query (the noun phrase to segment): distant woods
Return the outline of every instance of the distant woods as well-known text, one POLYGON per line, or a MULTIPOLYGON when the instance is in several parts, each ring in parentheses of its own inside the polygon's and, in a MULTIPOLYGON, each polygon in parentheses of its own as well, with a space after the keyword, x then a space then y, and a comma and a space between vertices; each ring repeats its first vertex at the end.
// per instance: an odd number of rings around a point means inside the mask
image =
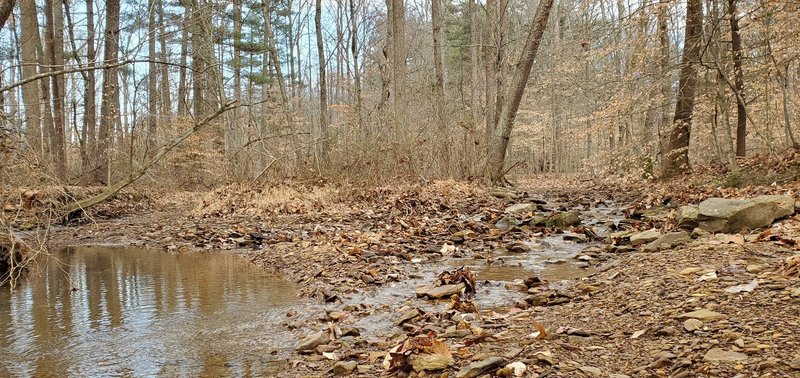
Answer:
POLYGON ((51 181, 66 184, 111 184, 137 175, 158 184, 205 188, 229 181, 247 182, 294 177, 442 177, 503 179, 507 174, 617 170, 639 171, 644 175, 676 175, 698 165, 718 165, 736 169, 737 157, 800 148, 795 131, 800 103, 797 77, 800 72, 800 3, 792 0, 533 0, 431 0, 427 1, 301 0, 223 1, 103 0, 70 1, 0 0, 0 138, 5 178, 34 170, 51 181), (225 109, 204 128, 192 128, 225 109), (164 145, 175 149, 163 155, 164 145))

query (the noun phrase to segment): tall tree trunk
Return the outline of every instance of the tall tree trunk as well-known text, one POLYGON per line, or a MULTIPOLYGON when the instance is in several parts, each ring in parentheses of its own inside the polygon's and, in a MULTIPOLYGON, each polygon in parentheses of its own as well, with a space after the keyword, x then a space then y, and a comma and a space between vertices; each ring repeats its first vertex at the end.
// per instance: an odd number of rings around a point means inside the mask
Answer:
POLYGON ((468 0, 468 11, 470 19, 470 24, 469 29, 470 33, 469 37, 470 51, 470 86, 472 121, 472 128, 476 127, 479 119, 480 100, 479 89, 479 54, 480 34, 478 26, 478 16, 477 7, 474 0, 468 0))
POLYGON ((157 76, 156 55, 156 0, 148 0, 148 57, 149 61, 148 66, 148 104, 146 148, 149 156, 154 150, 157 128, 158 98, 157 76))
POLYGON ((391 0, 392 4, 392 41, 393 89, 394 95, 393 108, 395 125, 399 127, 404 127, 406 122, 405 96, 406 74, 406 57, 405 34, 405 0, 391 0))
POLYGON ((448 131, 446 126, 445 107, 444 59, 443 49, 444 37, 444 33, 443 16, 441 6, 441 0, 431 0, 432 27, 433 41, 434 76, 435 78, 433 95, 434 95, 435 116, 440 142, 438 148, 442 161, 442 171, 447 176, 449 169, 449 140, 448 131))
POLYGON ((265 31, 268 43, 266 47, 271 61, 276 74, 276 80, 278 84, 283 114, 284 122, 289 130, 293 147, 298 164, 302 162, 302 153, 298 137, 295 129, 290 110, 290 101, 283 74, 280 60, 270 20, 270 0, 264 0, 265 27, 265 31))
POLYGON ((657 13, 657 23, 660 52, 659 57, 659 68, 661 72, 661 118, 656 130, 658 139, 658 147, 657 154, 663 154, 663 150, 661 134, 661 129, 669 126, 669 115, 668 110, 671 100, 671 94, 670 96, 672 77, 669 66, 670 54, 670 50, 668 30, 668 22, 667 13, 669 5, 669 0, 660 0, 657 13))
MULTIPOLYGON (((98 139, 98 168, 95 172, 95 180, 104 184, 109 183, 110 174, 109 159, 109 151, 112 133, 115 129, 119 113, 119 91, 116 67, 109 67, 104 69, 102 88, 101 116, 98 139)), ((106 0, 106 23, 104 37, 104 64, 115 64, 118 59, 120 30, 119 24, 120 20, 120 0, 106 0)))
POLYGON ((501 123, 494 133, 486 171, 490 182, 495 183, 501 181, 504 175, 506 153, 514 123, 531 71, 553 4, 554 0, 542 0, 539 4, 522 52, 522 56, 515 69, 512 81, 509 87, 507 99, 502 105, 499 119, 501 123))
POLYGON ((743 54, 742 49, 742 41, 739 29, 737 6, 737 0, 728 0, 728 14, 730 22, 731 36, 731 44, 733 56, 734 74, 734 93, 737 105, 737 122, 736 133, 737 137, 736 144, 736 156, 743 157, 746 155, 747 116, 744 95, 744 85, 742 65, 743 54))
POLYGON ((315 13, 315 20, 316 40, 319 69, 319 113, 319 118, 321 137, 323 139, 322 148, 322 155, 327 154, 328 144, 327 140, 329 137, 328 132, 329 122, 327 98, 327 78, 323 34, 321 22, 321 17, 322 9, 321 0, 316 0, 315 13))
POLYGON ((15 0, 0 0, 0 31, 2 29, 13 10, 15 2, 15 0))
POLYGON ((188 92, 187 75, 187 69, 189 38, 189 28, 191 23, 192 3, 189 1, 183 1, 184 11, 184 16, 182 24, 181 46, 180 55, 180 62, 179 73, 177 114, 180 116, 184 116, 188 114, 188 100, 187 96, 188 92))
MULTIPOLYGON (((67 170, 66 141, 66 108, 65 104, 66 80, 64 74, 57 74, 52 77, 52 90, 54 122, 54 139, 52 142, 52 147, 54 154, 57 177, 62 180, 67 179, 67 170)), ((53 24, 52 29, 53 35, 51 51, 54 71, 63 71, 65 66, 64 41, 64 14, 61 0, 49 0, 53 19, 53 24)))
POLYGON ((97 148, 96 93, 96 74, 94 68, 96 61, 96 56, 95 41, 93 0, 86 0, 87 46, 87 67, 90 68, 87 72, 84 93, 84 106, 85 104, 83 124, 87 134, 86 145, 87 150, 86 155, 88 159, 82 163, 83 170, 92 169, 91 161, 95 161, 97 157, 97 148))
POLYGON ((158 22, 158 28, 160 47, 160 59, 164 64, 160 64, 161 94, 160 98, 161 104, 161 111, 160 118, 165 124, 169 124, 171 120, 172 106, 172 99, 169 72, 169 66, 166 62, 170 61, 169 51, 167 47, 167 35, 164 17, 163 0, 157 0, 158 22))
POLYGON ((701 0, 687 0, 687 11, 684 46, 677 96, 677 102, 670 135, 669 148, 662 163, 662 173, 664 177, 669 177, 689 171, 689 149, 691 125, 695 101, 695 93, 697 78, 697 67, 700 57, 702 37, 703 9, 701 0))
MULTIPOLYGON (((36 4, 34 0, 20 0, 21 31, 20 38, 21 50, 20 57, 22 65, 22 78, 26 79, 38 75, 38 60, 37 53, 40 42, 36 4)), ((38 154, 42 153, 41 115, 40 100, 40 81, 33 81, 22 85, 25 125, 25 134, 28 145, 38 154)))
POLYGON ((357 125, 360 129, 362 126, 362 117, 361 119, 362 105, 361 72, 359 60, 358 31, 358 21, 359 19, 355 0, 349 0, 350 22, 350 36, 351 40, 350 47, 353 58, 354 94, 354 98, 356 106, 356 113, 357 125))
MULTIPOLYGON (((234 96, 234 100, 241 101, 241 71, 242 62, 240 45, 241 47, 242 27, 242 0, 233 0, 233 62, 234 96)), ((235 109, 233 113, 238 114, 238 109, 235 109)))

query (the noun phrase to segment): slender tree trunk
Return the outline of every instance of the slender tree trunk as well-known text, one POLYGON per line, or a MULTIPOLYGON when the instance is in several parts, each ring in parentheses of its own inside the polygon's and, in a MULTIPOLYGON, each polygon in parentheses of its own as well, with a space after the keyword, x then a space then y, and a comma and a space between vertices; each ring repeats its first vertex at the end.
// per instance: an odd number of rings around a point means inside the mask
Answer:
MULTIPOLYGON (((38 60, 37 53, 39 42, 39 28, 35 0, 20 0, 21 31, 20 38, 21 50, 20 57, 22 65, 22 79, 33 77, 38 74, 38 60)), ((25 133, 28 145, 38 154, 42 153, 41 115, 40 100, 40 81, 33 81, 22 85, 23 101, 24 105, 25 133)))
POLYGON ((472 122, 473 128, 476 127, 479 119, 480 111, 479 79, 479 54, 480 34, 478 24, 477 7, 474 0, 468 0, 468 10, 470 18, 470 24, 469 28, 470 32, 469 38, 470 48, 470 80, 471 88, 470 90, 471 100, 472 122))
POLYGON ((747 116, 744 95, 744 86, 742 64, 743 57, 741 36, 739 32, 739 28, 737 6, 737 0, 728 0, 728 14, 730 22, 731 36, 731 44, 733 56, 734 74, 734 93, 737 103, 736 156, 743 157, 746 155, 747 116))
POLYGON ((501 123, 494 133, 489 158, 487 162, 487 176, 493 184, 501 181, 505 173, 505 158, 515 120, 538 50, 553 4, 554 0, 542 0, 539 4, 522 52, 522 56, 515 69, 512 81, 509 87, 507 100, 503 103, 499 119, 501 123))
POLYGON ((392 47, 393 57, 392 61, 393 67, 393 83, 394 99, 393 104, 395 125, 399 127, 405 127, 406 119, 405 97, 406 75, 406 59, 405 36, 405 0, 391 0, 392 4, 392 47))
MULTIPOLYGON (((498 0, 486 0, 486 10, 484 52, 485 76, 485 107, 484 116, 486 139, 490 142, 496 126, 495 117, 497 98, 497 83, 496 78, 499 72, 498 53, 498 38, 497 5, 498 0)), ((487 154, 492 147, 491 143, 487 143, 487 154)))
MULTIPOLYGON (((241 73, 242 59, 240 45, 241 47, 242 27, 242 0, 233 0, 233 63, 232 61, 233 68, 234 90, 234 100, 241 101, 241 73)), ((234 113, 238 113, 238 111, 234 109, 234 113)))
POLYGON ((189 45, 189 27, 191 23, 192 5, 191 1, 183 1, 184 11, 184 17, 182 25, 181 45, 180 56, 179 78, 177 98, 178 96, 177 113, 180 116, 184 116, 188 115, 188 100, 187 95, 188 91, 187 76, 188 47, 189 45))
MULTIPOLYGON (((169 124, 171 120, 172 110, 172 101, 171 88, 169 74, 169 65, 165 64, 160 64, 161 93, 161 111, 160 118, 165 124, 169 124)), ((170 60, 169 51, 167 47, 167 35, 164 17, 163 0, 157 0, 158 22, 158 28, 160 48, 160 61, 167 62, 170 60)))
POLYGON ((350 47, 353 58, 354 93, 354 98, 356 106, 356 113, 357 125, 360 129, 363 126, 361 117, 362 105, 361 70, 359 60, 358 29, 358 21, 359 19, 355 0, 349 0, 350 22, 350 36, 351 40, 350 47))
POLYGON ((96 72, 92 69, 95 65, 96 61, 95 41, 93 0, 86 0, 87 46, 87 66, 90 70, 86 74, 86 81, 84 91, 84 115, 83 124, 87 134, 86 146, 87 150, 86 155, 88 159, 82 163, 84 172, 92 168, 92 163, 97 157, 96 90, 96 72))
POLYGON ((156 52, 156 0, 148 0, 148 57, 149 61, 148 66, 148 107, 146 139, 147 149, 148 155, 154 151, 157 128, 158 98, 158 82, 156 60, 157 59, 156 52))
POLYGON ((321 137, 323 139, 322 148, 322 153, 324 157, 327 153, 329 143, 326 141, 329 137, 328 132, 329 122, 327 98, 327 80, 326 65, 324 47, 323 32, 321 22, 321 17, 322 9, 321 0, 316 0, 315 15, 315 21, 316 39, 319 68, 319 91, 320 103, 319 118, 321 137))
POLYGON ((660 0, 657 13, 657 23, 660 52, 659 61, 659 68, 661 72, 661 98, 662 98, 660 114, 661 118, 656 130, 658 141, 656 154, 663 154, 663 150, 661 134, 661 129, 669 126, 669 115, 668 111, 671 100, 671 83, 672 77, 669 66, 670 54, 667 13, 669 5, 669 0, 660 0))
POLYGON ((434 85, 434 102, 436 123, 441 142, 437 147, 442 159, 443 171, 447 176, 449 169, 449 139, 445 114, 445 93, 444 70, 444 56, 443 52, 444 34, 443 16, 441 6, 441 0, 431 0, 433 47, 434 73, 435 80, 434 85))
POLYGON ((675 113, 670 138, 669 149, 662 163, 662 176, 669 177, 689 171, 689 149, 691 125, 695 101, 695 93, 697 78, 697 65, 699 61, 701 49, 703 15, 702 2, 698 0, 687 0, 687 13, 684 46, 675 113))
POLYGON ((15 4, 15 0, 0 0, 0 31, 2 29, 13 10, 15 4))
POLYGON ((264 0, 264 10, 267 21, 265 23, 265 32, 267 35, 268 45, 266 46, 271 60, 276 73, 276 78, 278 85, 282 108, 283 106, 283 114, 284 122, 289 131, 298 165, 302 162, 302 153, 298 137, 295 129, 290 110, 290 101, 284 78, 275 40, 271 25, 270 18, 270 0, 264 0))
MULTIPOLYGON (((109 151, 112 133, 115 129, 119 113, 119 91, 116 67, 104 68, 102 91, 101 118, 98 139, 98 168, 95 172, 95 179, 99 182, 105 184, 109 183, 110 174, 109 159, 109 151)), ((106 23, 104 39, 104 64, 113 64, 117 62, 118 58, 120 30, 119 24, 120 20, 120 0, 106 0, 106 23)))

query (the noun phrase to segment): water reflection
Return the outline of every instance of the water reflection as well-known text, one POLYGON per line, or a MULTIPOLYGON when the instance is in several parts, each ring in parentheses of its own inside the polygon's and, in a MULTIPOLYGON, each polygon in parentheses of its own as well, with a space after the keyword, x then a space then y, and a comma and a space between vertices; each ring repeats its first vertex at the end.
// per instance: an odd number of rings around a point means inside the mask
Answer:
POLYGON ((294 287, 291 283, 272 277, 238 257, 215 253, 174 255, 134 249, 71 248, 60 253, 39 271, 32 274, 27 283, 10 294, 5 287, 0 294, 0 376, 248 376, 274 373, 279 368, 269 352, 291 348, 294 338, 279 326, 286 308, 296 300, 294 287))

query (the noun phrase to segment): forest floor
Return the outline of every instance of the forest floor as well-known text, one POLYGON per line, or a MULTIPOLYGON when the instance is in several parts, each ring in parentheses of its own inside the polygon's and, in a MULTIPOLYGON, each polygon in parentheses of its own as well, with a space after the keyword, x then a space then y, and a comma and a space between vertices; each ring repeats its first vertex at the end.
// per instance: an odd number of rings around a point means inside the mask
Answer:
POLYGON ((280 349, 288 362, 288 376, 354 375, 363 376, 446 376, 621 377, 787 377, 800 375, 800 281, 797 255, 800 248, 800 214, 782 219, 766 228, 734 234, 701 234, 656 252, 632 244, 624 235, 654 228, 664 233, 675 229, 676 207, 714 197, 738 198, 766 194, 787 194, 799 199, 800 184, 797 180, 724 188, 728 176, 657 182, 580 180, 567 178, 527 180, 517 185, 525 190, 499 190, 463 182, 443 181, 364 189, 344 189, 322 184, 273 187, 231 186, 208 193, 176 193, 164 196, 126 194, 94 211, 94 218, 50 230, 53 245, 138 245, 178 254, 191 250, 232 250, 299 283, 301 296, 322 305, 313 312, 288 311, 283 325, 296 333, 298 344, 280 349), (580 224, 552 220, 571 211, 580 215, 580 224), (516 210, 517 222, 509 222, 508 207, 517 204, 532 204, 516 210), (442 298, 429 300, 423 293, 442 298))

